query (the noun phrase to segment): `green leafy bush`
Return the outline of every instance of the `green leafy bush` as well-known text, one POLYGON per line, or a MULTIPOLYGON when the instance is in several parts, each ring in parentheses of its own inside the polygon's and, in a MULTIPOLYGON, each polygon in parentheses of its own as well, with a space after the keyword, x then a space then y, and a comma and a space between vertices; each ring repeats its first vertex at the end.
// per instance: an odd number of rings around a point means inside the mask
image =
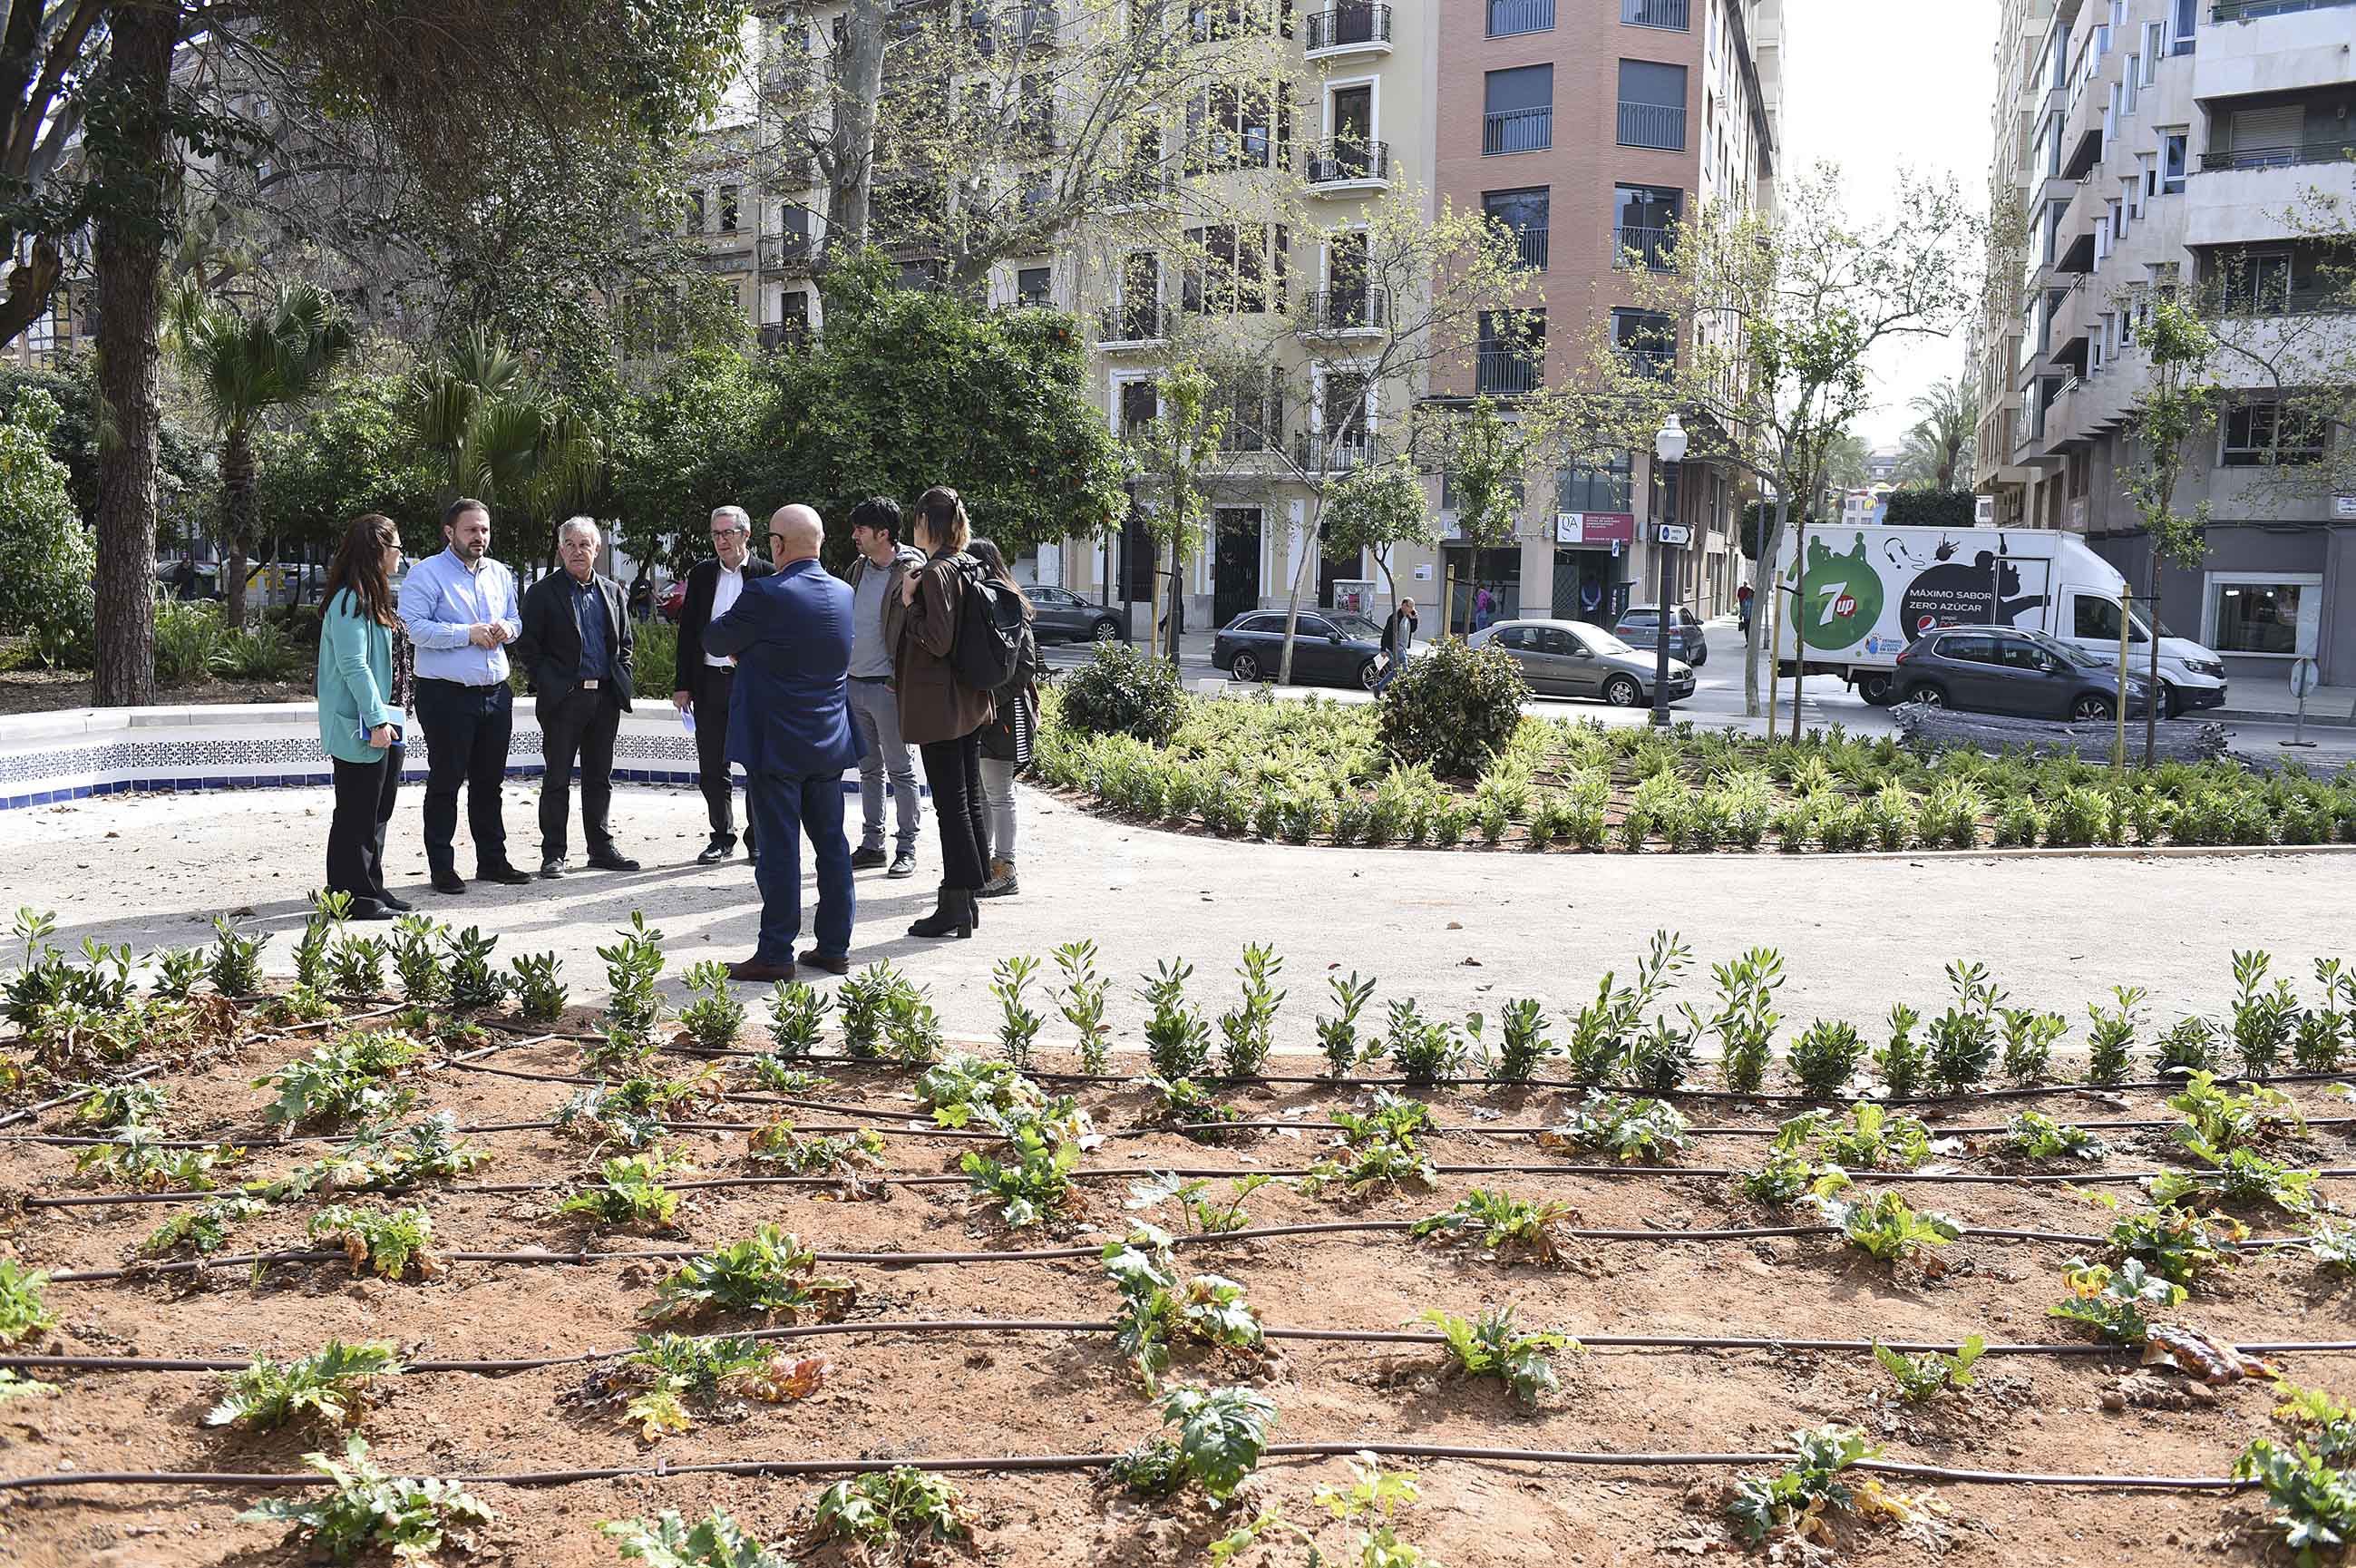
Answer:
POLYGON ((1176 667, 1121 643, 1098 643, 1090 661, 1058 682, 1055 716, 1076 733, 1091 736, 1126 735, 1153 746, 1166 745, 1177 734, 1187 706, 1176 667))
POLYGON ((720 1248, 704 1257, 689 1260, 657 1287, 657 1302, 648 1316, 674 1318, 706 1311, 784 1315, 790 1323, 806 1314, 830 1320, 847 1307, 855 1292, 849 1281, 812 1275, 814 1255, 795 1235, 764 1224, 749 1238, 720 1248))
POLYGON ((1986 1352, 1986 1339, 1976 1333, 1962 1341, 1956 1353, 1932 1352, 1924 1355, 1904 1355, 1877 1342, 1871 1346, 1875 1359, 1898 1384, 1901 1397, 1908 1403, 1925 1403, 1951 1389, 1969 1387, 1976 1381, 1971 1368, 1986 1352))
POLYGON ((1509 1305, 1483 1309, 1477 1318, 1469 1320, 1436 1308, 1424 1311, 1416 1321, 1430 1323, 1440 1331, 1450 1356, 1468 1377, 1494 1377, 1504 1382, 1521 1404, 1534 1407, 1542 1396, 1560 1387, 1550 1353, 1577 1345, 1569 1336, 1553 1330, 1526 1331, 1515 1322, 1515 1307, 1509 1305))
POLYGON ((1455 638, 1444 638, 1406 662, 1377 701, 1380 744, 1388 755, 1404 765, 1428 765, 1437 777, 1472 779, 1484 771, 1493 755, 1505 747, 1522 722, 1521 704, 1529 699, 1529 689, 1509 651, 1493 643, 1475 650, 1455 638))
POLYGON ((644 1563, 648 1568, 793 1568, 793 1563, 782 1552, 746 1534, 732 1515, 718 1509, 691 1528, 677 1511, 665 1509, 652 1524, 641 1520, 606 1521, 599 1531, 613 1541, 624 1560, 644 1563))
POLYGON ((1757 1546, 1777 1529, 1795 1529, 1828 1511, 1847 1509, 1855 1501, 1856 1492, 1838 1477, 1851 1466, 1881 1452, 1856 1428, 1829 1424, 1794 1432, 1796 1462, 1776 1477, 1740 1478, 1727 1504, 1727 1514, 1747 1543, 1757 1546))
POLYGON ((37 387, 21 390, 0 421, 0 634, 27 633, 44 664, 83 666, 94 654, 94 585, 98 573, 93 532, 76 516, 67 486, 69 470, 49 453, 48 434, 61 414, 57 401, 37 387))
POLYGON ((305 1455, 304 1464, 330 1480, 336 1488, 324 1498, 270 1498, 239 1515, 240 1520, 289 1523, 307 1541, 314 1554, 337 1564, 348 1563, 380 1547, 404 1562, 429 1562, 446 1545, 470 1548, 468 1527, 491 1522, 493 1512, 453 1481, 388 1477, 371 1459, 368 1444, 356 1434, 348 1438, 343 1461, 317 1452, 305 1455))
POLYGON ((307 1415, 316 1415, 337 1425, 357 1425, 378 1380, 398 1376, 402 1369, 390 1342, 367 1342, 349 1345, 332 1339, 318 1351, 292 1362, 279 1363, 257 1358, 248 1369, 226 1376, 224 1396, 205 1417, 207 1425, 241 1423, 258 1430, 272 1430, 307 1415))
POLYGON ((831 1485, 821 1493, 816 1507, 812 1533, 819 1541, 845 1541, 888 1552, 887 1560, 905 1560, 908 1553, 922 1551, 926 1542, 970 1541, 974 1535, 974 1520, 960 1493, 948 1479, 902 1465, 882 1474, 868 1474, 831 1485))

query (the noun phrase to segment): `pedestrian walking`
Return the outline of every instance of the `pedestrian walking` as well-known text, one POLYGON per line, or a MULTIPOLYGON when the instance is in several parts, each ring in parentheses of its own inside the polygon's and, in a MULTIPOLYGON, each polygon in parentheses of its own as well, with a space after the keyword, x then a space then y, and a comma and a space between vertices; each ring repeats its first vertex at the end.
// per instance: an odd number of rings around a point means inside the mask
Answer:
POLYGON ((854 596, 854 641, 850 668, 849 702, 865 749, 860 763, 862 829, 860 845, 853 856, 854 870, 885 866, 884 812, 887 781, 896 820, 886 876, 896 879, 914 875, 921 811, 915 764, 901 728, 894 681, 894 650, 885 629, 886 605, 899 593, 907 573, 923 567, 924 555, 902 542, 903 515, 897 501, 879 495, 858 503, 850 516, 851 537, 857 553, 847 576, 854 596))
POLYGON ((1751 584, 1744 582, 1738 586, 1737 596, 1739 628, 1746 635, 1750 631, 1754 591, 1751 584))
POLYGON ((438 892, 455 896, 467 891, 454 865, 458 794, 464 788, 478 878, 519 886, 531 879, 509 861, 499 798, 513 722, 508 648, 520 634, 519 607, 514 575, 489 555, 492 520, 485 502, 462 497, 446 507, 442 526, 446 549, 412 565, 399 592, 399 615, 415 649, 414 707, 429 752, 423 829, 433 886, 438 892))
POLYGON ((634 577, 628 595, 628 606, 631 618, 642 625, 651 620, 654 600, 654 586, 651 574, 648 566, 642 563, 634 577))
POLYGON ((1033 628, 1033 608, 1014 580, 995 543, 986 538, 974 538, 966 547, 985 575, 1015 596, 1023 614, 1012 675, 993 693, 994 717, 980 733, 980 771, 985 804, 987 878, 976 897, 982 898, 1009 897, 1020 892, 1015 859, 1016 830, 1014 779, 1031 766, 1038 712, 1038 648, 1033 628))
POLYGON ((894 654, 894 686, 902 736, 918 746, 938 826, 943 871, 935 910, 908 928, 911 936, 968 938, 980 921, 976 896, 987 879, 983 855, 988 838, 980 774, 979 731, 995 716, 991 693, 961 681, 951 660, 974 566, 964 550, 971 535, 968 515, 955 489, 934 486, 918 500, 912 541, 925 557, 922 566, 902 575, 900 591, 886 600, 886 636, 894 654))
MULTIPOLYGON (((710 651, 703 638, 707 626, 734 606, 747 583, 771 575, 770 563, 753 549, 749 517, 742 508, 727 504, 712 511, 708 527, 714 555, 689 571, 680 614, 673 702, 680 714, 690 716, 698 756, 698 783, 706 803, 711 837, 697 857, 700 864, 717 864, 732 855, 737 841, 734 786, 730 772, 728 747, 736 660, 710 651)), ((748 857, 753 854, 755 832, 748 816, 744 844, 748 857)))
POLYGON ((1380 645, 1386 662, 1373 689, 1377 695, 1396 678, 1408 654, 1418 625, 1415 602, 1410 598, 1400 601, 1383 624, 1380 645))
POLYGON ((704 647, 738 661, 728 720, 728 757, 746 769, 748 819, 759 837, 754 874, 763 901, 759 937, 754 956, 729 966, 731 979, 761 983, 793 980, 801 919, 800 842, 807 833, 815 856, 819 898, 813 928, 815 945, 799 955, 799 961, 834 974, 846 973, 856 905, 850 847, 844 831, 843 771, 858 759, 861 742, 849 716, 846 690, 852 639, 852 590, 820 566, 823 522, 813 508, 789 504, 770 518, 766 541, 776 570, 747 581, 735 603, 704 629, 704 647))
POLYGON ((544 762, 539 813, 543 878, 557 878, 571 869, 566 854, 573 774, 577 757, 582 776, 583 822, 588 865, 610 871, 636 872, 639 864, 617 851, 610 828, 611 777, 620 715, 632 710, 636 632, 618 584, 594 570, 601 537, 594 520, 577 515, 559 527, 560 570, 541 577, 523 595, 515 658, 534 687, 544 762))
POLYGON ((327 844, 326 888, 349 896, 351 918, 380 921, 412 908, 386 888, 382 863, 386 829, 394 811, 403 764, 410 650, 398 616, 391 582, 402 561, 398 531, 389 518, 370 512, 352 520, 330 564, 323 585, 321 633, 315 687, 322 747, 331 760, 335 800, 327 844))

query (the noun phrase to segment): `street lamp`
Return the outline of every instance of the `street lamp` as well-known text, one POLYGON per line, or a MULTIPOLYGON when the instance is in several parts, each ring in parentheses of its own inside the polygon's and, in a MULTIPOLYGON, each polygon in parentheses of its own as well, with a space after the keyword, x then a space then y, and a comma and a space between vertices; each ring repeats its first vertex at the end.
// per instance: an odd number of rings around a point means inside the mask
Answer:
MULTIPOLYGON (((1656 656, 1652 722, 1655 728, 1666 728, 1670 723, 1669 696, 1670 640, 1674 623, 1674 596, 1676 580, 1667 568, 1668 552, 1683 534, 1683 525, 1663 524, 1656 513, 1655 523, 1655 559, 1656 656)), ((1688 435, 1681 427, 1677 414, 1672 412, 1655 437, 1655 455, 1664 470, 1663 495, 1665 503, 1673 498, 1676 467, 1687 452, 1688 435)))

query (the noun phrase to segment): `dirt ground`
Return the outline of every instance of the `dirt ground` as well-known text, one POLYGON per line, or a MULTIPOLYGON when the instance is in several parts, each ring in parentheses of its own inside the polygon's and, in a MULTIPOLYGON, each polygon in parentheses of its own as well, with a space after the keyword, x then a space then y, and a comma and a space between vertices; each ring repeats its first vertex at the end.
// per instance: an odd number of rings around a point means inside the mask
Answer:
MULTIPOLYGON (((91 707, 92 678, 84 671, 25 668, 0 672, 0 716, 91 707)), ((212 679, 159 689, 158 701, 166 705, 209 705, 229 703, 286 703, 307 701, 313 694, 312 680, 307 675, 295 682, 227 681, 212 679)))
MULTIPOLYGON (((2245 1440, 2267 1431, 2272 1395, 2261 1382, 2209 1390, 2111 1358, 1991 1358, 1971 1392, 1911 1410, 1863 1355, 1597 1349, 1561 1358, 1562 1391, 1524 1412, 1496 1385, 1446 1374, 1437 1347, 1292 1342, 1261 1361, 1182 1352, 1173 1381, 1254 1381, 1279 1406, 1279 1441, 1398 1440, 1589 1451, 1758 1451, 1820 1421, 1857 1422, 1898 1457, 2018 1472, 2222 1475, 2245 1440)), ((1180 1262, 1238 1280, 1269 1326, 1398 1329, 1429 1306, 1463 1314, 1510 1301, 1526 1323, 1571 1332, 2068 1342, 2079 1336, 2046 1316, 2073 1245, 1970 1237, 1945 1250, 1944 1274, 1877 1263, 1823 1237, 1587 1246, 1553 1269, 1401 1235, 1336 1233, 1188 1248, 1180 1262)), ((1156 1414, 1104 1334, 853 1335, 811 1344, 835 1365, 826 1388, 800 1404, 723 1403, 649 1450, 577 1365, 496 1378, 423 1373, 395 1380, 362 1428, 389 1470, 455 1473, 744 1458, 1108 1452, 1154 1434, 1156 1414)), ((357 1279, 339 1262, 50 1286, 54 1350, 78 1354, 293 1358, 333 1337, 391 1339, 405 1359, 560 1354, 627 1347, 667 1264, 621 1261, 536 1267, 455 1262, 427 1283, 357 1279)), ((564 1183, 594 1168, 588 1144, 537 1129, 474 1135, 496 1159, 473 1176, 421 1191, 446 1251, 714 1245, 773 1222, 826 1251, 973 1251, 1098 1241, 1125 1229, 1126 1180, 1089 1181, 1079 1209, 1016 1233, 952 1184, 858 1200, 827 1188, 775 1187, 697 1193, 671 1231, 599 1232, 550 1217, 554 1192, 467 1194, 480 1183, 564 1183)), ((1718 1510, 1726 1471, 1429 1462, 1399 1533, 1454 1568, 1679 1562, 1731 1552, 1718 1510)), ((2260 1561, 2249 1498, 1900 1484, 1941 1509, 1922 1525, 1842 1526, 1841 1561, 1988 1565, 2260 1561)), ((333 1435, 314 1426, 257 1435, 200 1425, 216 1381, 202 1373, 62 1374, 62 1395, 0 1403, 0 1470, 285 1471, 333 1435)), ((281 1565, 302 1560, 272 1526, 235 1522, 241 1491, 89 1487, 0 1498, 0 1560, 33 1564, 281 1565)), ((1130 1498, 1088 1473, 960 1477, 983 1525, 978 1547, 939 1559, 1015 1566, 1194 1563, 1235 1519, 1130 1498)), ((478 1561, 563 1568, 617 1561, 598 1520, 723 1506, 763 1539, 793 1541, 808 1527, 819 1481, 672 1477, 482 1493, 498 1512, 478 1561)), ((1419 1218, 1480 1185, 1569 1202, 1583 1226, 1681 1230, 1782 1223, 1716 1177, 1441 1175, 1437 1188, 1345 1200, 1271 1186, 1246 1200, 1253 1223, 1419 1218)), ((1105 1318, 1117 1298, 1094 1261, 848 1268, 858 1318, 1105 1318)), ((2356 1285, 2287 1253, 2211 1277, 2176 1316, 2222 1338, 2265 1341, 2345 1337, 2356 1285)), ((1430 1145, 1441 1164, 1576 1160, 1495 1130, 1556 1122, 1569 1101, 1551 1090, 1493 1089, 1429 1095, 1446 1133, 1430 1145)), ((173 1205, 16 1210, 8 1244, 44 1270, 119 1266, 173 1205)), ((920 1135, 905 1077, 850 1069, 820 1093, 843 1112, 794 1111, 800 1122, 883 1126, 892 1174, 947 1172, 971 1144, 920 1135)), ((1091 1170, 1297 1169, 1319 1155, 1331 1133, 1286 1130, 1203 1146, 1169 1133, 1108 1139, 1083 1162, 1091 1170)), ((250 1080, 310 1044, 277 1036, 170 1080, 173 1133, 208 1138, 252 1127, 266 1094, 250 1080)), ((2108 1219, 2059 1187, 1942 1186, 1888 1176, 1911 1200, 1976 1226, 2097 1232, 2108 1219)), ((574 1086, 444 1067, 413 1076, 421 1104, 472 1124, 544 1119, 574 1086)), ((1754 1165, 1771 1115, 1701 1101, 1685 1166, 1754 1165)), ((1343 1478, 1339 1460, 1269 1462, 1245 1495, 1309 1519, 1312 1488, 1343 1478)), ((72 1173, 71 1149, 5 1144, 12 1195, 101 1190, 72 1173)), ((2044 1108, 2079 1122, 2168 1116, 2155 1095, 2056 1092, 2044 1108)), ((1326 1086, 1246 1092, 1254 1117, 1314 1119, 1355 1097, 1326 1086)), ((742 1133, 680 1133, 674 1145, 711 1176, 750 1171, 742 1133)), ((304 1202, 242 1223, 231 1251, 300 1246, 304 1202)), ((1099 1085, 1083 1097, 1100 1132, 1135 1128, 1145 1102, 1138 1090, 1099 1085)), ((543 1042, 487 1058, 497 1068, 562 1075, 582 1070, 570 1042, 543 1042)), ((2106 1171, 2150 1170, 2172 1151, 2164 1134, 2115 1132, 2106 1171)), ((2289 1376, 2356 1393, 2347 1355, 2285 1359, 2289 1376)), ((2291 1157, 2327 1168, 2356 1164, 2343 1127, 2317 1129, 2291 1157)), ((2008 1170, 1971 1133, 1928 1169, 2008 1170)), ((317 1151, 253 1143, 247 1173, 275 1175, 317 1151)), ((1933 1130, 1992 1124, 2009 1106, 1960 1106, 1933 1130)), ((771 1108, 733 1101, 697 1115, 755 1125, 771 1108)), ((2300 1099, 2317 1118, 2345 1106, 2309 1090, 2300 1099)), ((2356 1183, 2327 1179, 2329 1197, 2356 1200, 2356 1183)), ((2250 1215, 2262 1233, 2286 1230, 2282 1215, 2250 1215)), ((1268 1547, 1248 1562, 1299 1562, 1268 1547)), ((728 1087, 753 1087, 738 1058, 728 1087)))

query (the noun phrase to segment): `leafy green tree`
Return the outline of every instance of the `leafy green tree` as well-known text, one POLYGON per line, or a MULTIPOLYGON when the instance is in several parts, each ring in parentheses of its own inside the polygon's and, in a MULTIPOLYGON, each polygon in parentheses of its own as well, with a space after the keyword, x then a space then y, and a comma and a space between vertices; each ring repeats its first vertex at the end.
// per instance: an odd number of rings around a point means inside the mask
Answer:
MULTIPOLYGON (((98 412, 95 366, 91 356, 78 354, 57 369, 0 368, 0 408, 10 406, 20 390, 37 389, 58 404, 59 416, 48 431, 48 450, 68 470, 68 491, 76 515, 88 521, 98 513, 101 426, 98 412)), ((214 535, 220 508, 217 445, 209 433, 189 423, 174 409, 162 410, 157 434, 157 539, 159 545, 193 542, 214 535)))
MULTIPOLYGON (((1210 515, 1209 497, 1201 474, 1202 463, 1220 448, 1226 431, 1227 411, 1215 400, 1213 377, 1199 363, 1185 360, 1163 369, 1156 378, 1157 415, 1128 437, 1127 455, 1146 493, 1141 498, 1140 519, 1153 544, 1156 565, 1151 599, 1152 625, 1162 628, 1165 592, 1177 586, 1179 564, 1201 550, 1210 515), (1166 557, 1172 569, 1167 579, 1158 567, 1166 557)), ((1169 617, 1167 658, 1177 659, 1178 617, 1169 617)))
POLYGON ((704 525, 712 510, 723 504, 745 505, 760 476, 760 435, 772 413, 777 384, 755 360, 736 349, 712 347, 673 359, 651 386, 626 398, 607 436, 606 503, 616 521, 616 542, 640 564, 666 563, 675 569, 704 553, 704 525))
POLYGON ((1967 482, 1972 464, 1977 413, 1976 393, 1969 377, 1960 375, 1937 381, 1925 392, 1911 400, 1910 408, 1920 417, 1904 436, 1897 473, 1898 481, 1903 487, 1951 491, 1969 488, 1957 482, 1959 475, 1967 482))
MULTIPOLYGON (((2147 368, 2142 388, 2128 412, 2130 460, 2121 468, 2119 479, 2138 516, 2148 541, 2146 605, 2158 606, 2162 562, 2190 568, 2204 557, 2210 503, 2204 499, 2189 517, 2176 511, 2176 490, 2194 442, 2205 439, 2216 419, 2216 389, 2210 378, 2219 344, 2193 304, 2167 290, 2154 290, 2137 335, 2147 368)), ((2159 640, 2156 635, 2149 641, 2147 689, 2154 696, 2147 707, 2144 766, 2154 764, 2157 741, 2159 640)))
POLYGON ((438 551, 439 476, 422 453, 404 414, 409 377, 402 370, 375 369, 342 378, 299 424, 264 437, 258 526, 266 534, 332 548, 351 518, 373 510, 395 520, 412 553, 438 551))
POLYGON ((258 511, 255 437, 265 417, 304 403, 323 392, 336 365, 352 350, 353 336, 330 296, 316 285, 298 282, 281 285, 250 315, 219 297, 191 301, 177 312, 174 344, 204 407, 220 434, 224 532, 228 547, 224 568, 227 623, 233 628, 243 624, 248 562, 252 555, 258 511))
POLYGON ((412 375, 405 409, 412 434, 434 464, 442 505, 462 494, 481 498, 511 529, 517 526, 552 560, 554 522, 588 503, 601 478, 605 446, 584 413, 547 386, 530 364, 491 331, 477 327, 412 375))
POLYGON ((1430 510, 1423 480, 1413 461, 1403 455, 1357 467, 1336 482, 1325 502, 1321 549, 1328 554, 1352 554, 1370 550, 1385 577, 1387 595, 1395 600, 1398 596, 1391 564, 1392 553, 1401 543, 1430 545, 1438 542, 1439 526, 1430 510))
POLYGON ((28 633, 46 663, 77 662, 89 657, 92 628, 93 541, 68 499, 66 467, 50 455, 47 440, 59 413, 57 403, 40 390, 19 390, 0 424, 0 633, 28 633))

